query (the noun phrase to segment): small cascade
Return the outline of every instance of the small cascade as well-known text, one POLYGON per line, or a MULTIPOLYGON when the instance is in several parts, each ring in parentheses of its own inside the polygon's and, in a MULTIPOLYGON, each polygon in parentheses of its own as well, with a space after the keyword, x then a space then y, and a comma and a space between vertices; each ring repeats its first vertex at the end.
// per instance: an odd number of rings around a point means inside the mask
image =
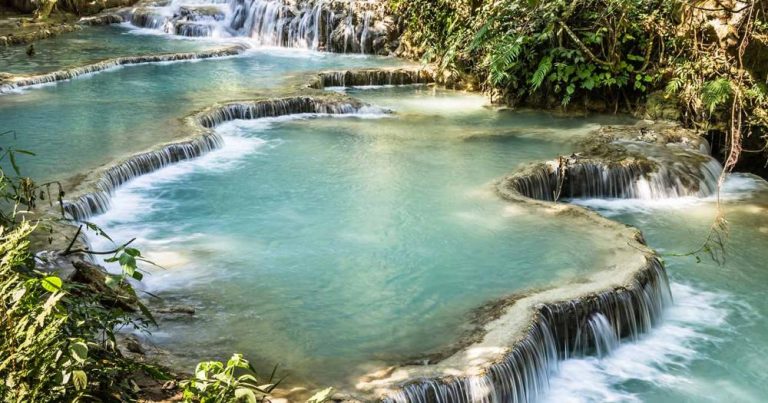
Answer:
POLYGON ((67 201, 64 205, 65 212, 71 220, 81 221, 106 211, 109 207, 110 196, 123 184, 139 176, 156 171, 162 168, 178 162, 199 157, 221 147, 223 139, 210 130, 221 123, 237 119, 254 119, 307 113, 320 114, 355 114, 367 105, 349 100, 344 102, 319 100, 307 97, 289 98, 249 102, 232 103, 210 109, 199 114, 193 122, 202 126, 205 133, 199 137, 183 142, 168 145, 156 151, 152 151, 136 155, 106 170, 96 184, 96 191, 83 195, 73 201, 67 201))
POLYGON ((638 273, 631 285, 575 300, 539 306, 536 318, 532 323, 525 338, 516 344, 501 361, 491 365, 480 375, 417 380, 404 385, 398 390, 385 398, 385 402, 398 403, 497 402, 534 402, 544 392, 548 390, 550 375, 557 370, 559 360, 593 354, 604 354, 615 348, 620 338, 636 338, 648 331, 660 321, 664 307, 671 303, 671 296, 665 271, 659 261, 654 258, 648 260, 646 269, 638 273))
POLYGON ((354 36, 354 29, 353 16, 349 13, 344 20, 343 26, 341 28, 341 32, 343 32, 343 48, 341 49, 341 53, 348 53, 354 49, 354 42, 351 41, 354 36))
POLYGON ((586 332, 582 335, 578 335, 576 339, 581 343, 577 350, 585 351, 590 346, 594 347, 594 355, 598 357, 603 357, 609 354, 618 347, 620 340, 617 330, 613 327, 608 319, 604 314, 597 312, 588 319, 586 326, 586 332))
POLYGON ((237 119, 255 119, 269 117, 275 117, 296 114, 350 114, 358 112, 364 105, 360 103, 324 101, 309 97, 293 97, 289 98, 271 100, 233 103, 214 108, 201 114, 198 118, 201 125, 206 128, 211 128, 225 122, 237 119))
POLYGON ((650 159, 642 161, 630 161, 623 163, 608 163, 597 161, 568 160, 562 164, 556 161, 537 165, 520 174, 508 179, 507 185, 526 197, 541 200, 553 201, 559 193, 560 198, 612 198, 635 199, 663 199, 689 196, 704 197, 711 195, 716 191, 718 178, 722 169, 721 165, 712 158, 698 154, 690 154, 693 158, 683 161, 672 161, 664 159, 650 159))
POLYGON ((0 80, 0 94, 20 88, 68 80, 81 76, 124 66, 151 63, 206 59, 238 55, 246 51, 247 47, 240 45, 235 45, 209 51, 152 55, 129 57, 120 57, 78 67, 32 76, 23 76, 4 82, 0 80))
POLYGON ((372 47, 372 44, 369 44, 370 40, 369 36, 369 31, 372 13, 368 12, 364 12, 363 26, 359 43, 360 43, 360 53, 366 54, 371 52, 367 51, 372 47))
POLYGON ((320 73, 317 79, 310 84, 310 88, 321 89, 329 87, 381 86, 386 85, 400 85, 429 84, 434 82, 434 76, 429 70, 423 69, 370 69, 366 70, 334 71, 320 73))
POLYGON ((181 6, 177 9, 166 7, 148 7, 135 9, 122 17, 127 20, 133 25, 137 27, 162 31, 169 34, 191 37, 209 37, 218 36, 219 28, 226 17, 226 13, 220 8, 216 6, 181 6))
POLYGON ((216 134, 210 133, 200 137, 185 142, 168 145, 159 150, 136 155, 106 171, 96 185, 97 191, 84 195, 73 201, 69 201, 64 204, 64 209, 69 218, 78 221, 84 220, 91 216, 103 213, 109 208, 109 198, 119 186, 136 177, 149 173, 178 162, 198 157, 220 147, 223 140, 216 134))
POLYGON ((191 37, 208 37, 213 36, 214 31, 214 27, 210 25, 191 22, 183 22, 175 24, 175 34, 177 35, 191 37))
POLYGON ((135 11, 131 14, 129 20, 132 25, 143 28, 167 31, 168 26, 170 23, 170 16, 158 13, 153 9, 143 8, 135 11))
POLYGON ((334 0, 227 0, 224 4, 216 0, 206 0, 200 5, 184 5, 174 1, 163 7, 141 7, 130 10, 123 18, 138 27, 153 29, 176 35, 225 37, 229 36, 250 38, 259 45, 322 50, 344 53, 389 54, 396 48, 396 25, 393 19, 386 16, 387 8, 382 2, 363 0, 346 1, 334 0))
MULTIPOLYGON (((334 42, 333 35, 335 26, 339 21, 336 17, 336 13, 332 7, 332 2, 321 1, 311 2, 302 2, 296 5, 284 1, 270 0, 231 0, 230 5, 232 14, 228 28, 234 35, 249 37, 262 45, 301 48, 317 50, 326 49, 334 42)), ((345 20, 345 29, 349 28, 349 23, 354 17, 354 13, 349 9, 348 16, 345 20)), ((346 52, 346 44, 341 52, 346 52)))

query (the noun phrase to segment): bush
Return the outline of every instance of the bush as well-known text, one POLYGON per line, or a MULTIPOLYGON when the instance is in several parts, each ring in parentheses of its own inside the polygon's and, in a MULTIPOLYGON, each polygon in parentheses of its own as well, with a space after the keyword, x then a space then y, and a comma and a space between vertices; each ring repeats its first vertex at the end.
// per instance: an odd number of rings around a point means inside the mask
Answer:
POLYGON ((145 331, 152 318, 146 310, 135 313, 125 309, 126 304, 114 304, 117 297, 129 296, 136 308, 142 308, 133 289, 126 280, 139 252, 124 246, 116 249, 114 258, 126 263, 126 271, 118 276, 102 275, 103 284, 66 282, 56 275, 38 270, 30 250, 30 235, 49 223, 50 218, 38 219, 31 211, 37 200, 45 197, 49 185, 36 186, 33 181, 20 175, 16 159, 17 153, 32 154, 26 151, 4 148, 0 158, 0 163, 9 162, 13 172, 10 176, 0 167, 0 282, 0 377, 0 395, 4 401, 21 402, 77 401, 82 399, 127 400, 135 395, 136 387, 130 378, 138 371, 143 370, 155 375, 160 375, 157 369, 125 358, 118 351, 115 338, 116 329, 130 327, 145 331))

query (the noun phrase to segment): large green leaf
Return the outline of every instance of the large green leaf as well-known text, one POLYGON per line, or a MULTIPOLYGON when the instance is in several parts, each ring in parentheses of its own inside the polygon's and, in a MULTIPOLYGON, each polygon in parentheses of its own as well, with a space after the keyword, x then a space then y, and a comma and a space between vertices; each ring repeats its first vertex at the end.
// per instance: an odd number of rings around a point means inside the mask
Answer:
POLYGON ((88 346, 83 342, 79 341, 73 343, 69 345, 70 354, 76 361, 82 364, 87 360, 88 352, 88 346))
POLYGON ((73 383, 77 391, 78 390, 82 390, 86 389, 88 383, 87 376, 85 372, 81 370, 74 370, 72 374, 73 383))
POLYGON ((42 279, 42 285, 44 289, 52 293, 57 291, 61 289, 63 285, 62 281, 59 277, 55 276, 49 276, 42 279))

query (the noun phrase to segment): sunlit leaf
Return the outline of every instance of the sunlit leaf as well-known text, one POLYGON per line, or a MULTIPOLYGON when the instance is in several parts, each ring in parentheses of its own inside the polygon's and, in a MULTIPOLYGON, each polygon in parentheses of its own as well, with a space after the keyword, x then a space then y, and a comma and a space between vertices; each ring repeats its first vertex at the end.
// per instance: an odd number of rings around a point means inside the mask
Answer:
POLYGON ((55 292, 61 289, 63 285, 62 281, 59 277, 55 276, 48 276, 41 280, 42 287, 46 290, 50 292, 55 292))
POLYGON ((328 400, 333 392, 333 388, 329 386, 329 388, 322 390, 318 392, 312 396, 307 400, 307 403, 322 403, 328 400))
POLYGON ((85 372, 81 370, 76 370, 72 372, 73 381, 74 385, 77 390, 84 390, 87 386, 88 382, 87 380, 87 376, 85 372))
POLYGON ((78 362, 82 364, 86 361, 88 353, 88 349, 87 345, 83 342, 75 342, 70 345, 69 349, 70 351, 70 355, 78 362))

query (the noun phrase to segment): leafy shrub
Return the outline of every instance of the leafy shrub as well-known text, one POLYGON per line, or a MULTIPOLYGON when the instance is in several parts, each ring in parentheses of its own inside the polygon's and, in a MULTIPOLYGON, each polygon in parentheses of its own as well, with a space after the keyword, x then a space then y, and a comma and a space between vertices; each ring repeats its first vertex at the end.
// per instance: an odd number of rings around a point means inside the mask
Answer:
MULTIPOLYGON (((152 321, 151 317, 134 313, 112 304, 105 304, 105 297, 129 297, 138 303, 134 290, 126 281, 128 271, 115 278, 105 274, 100 278, 115 280, 110 284, 91 284, 67 283, 57 276, 37 270, 30 249, 30 235, 44 225, 48 219, 35 219, 35 215, 29 211, 45 193, 28 178, 20 176, 15 154, 30 153, 5 147, 0 157, 0 163, 9 161, 14 174, 9 175, 0 167, 0 320, 0 396, 5 401, 22 402, 76 401, 86 399, 128 400, 135 394, 135 386, 130 379, 136 371, 144 370, 158 375, 156 369, 123 357, 116 348, 115 331, 126 326, 142 330, 152 321)), ((115 251, 115 258, 126 260, 126 268, 132 263, 122 256, 136 253, 123 247, 115 251)))
POLYGON ((265 401, 271 391, 275 389, 281 381, 273 382, 276 371, 272 372, 269 380, 264 384, 259 384, 255 375, 255 371, 251 364, 240 354, 234 354, 225 364, 219 361, 200 362, 196 367, 194 377, 181 383, 184 399, 188 401, 198 401, 202 403, 231 401, 258 402, 265 401))
POLYGON ((496 90, 510 102, 529 102, 551 96, 557 97, 564 106, 577 96, 591 95, 622 102, 634 93, 646 93, 660 78, 658 55, 660 42, 669 40, 670 27, 665 25, 672 11, 669 1, 616 0, 566 1, 529 1, 513 0, 486 2, 466 0, 453 2, 417 0, 418 1, 392 1, 394 8, 405 15, 407 27, 406 40, 426 49, 424 55, 443 69, 452 69, 476 79, 487 91, 496 90))

